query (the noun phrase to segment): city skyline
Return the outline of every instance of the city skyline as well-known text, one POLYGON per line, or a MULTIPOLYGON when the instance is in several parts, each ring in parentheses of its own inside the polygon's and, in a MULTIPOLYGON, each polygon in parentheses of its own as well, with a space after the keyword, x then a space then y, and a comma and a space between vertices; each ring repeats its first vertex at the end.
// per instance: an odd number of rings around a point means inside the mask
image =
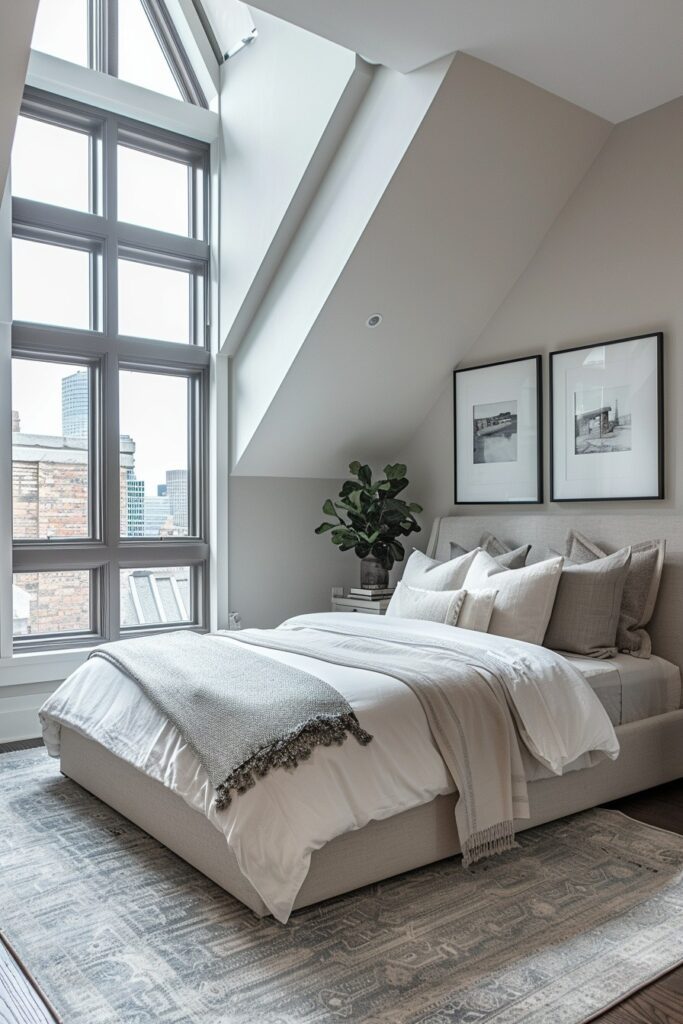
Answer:
MULTIPOLYGON (((122 535, 131 537, 188 535, 188 469, 156 468, 156 473, 163 473, 163 479, 149 483, 138 475, 138 447, 134 438, 127 434, 121 434, 121 484, 122 488, 121 527, 122 535)), ((56 381, 54 370, 61 375, 59 391, 61 408, 60 413, 59 431, 46 433, 35 430, 27 430, 21 419, 21 409, 13 409, 13 429, 17 442, 13 447, 13 461, 22 462, 17 449, 30 446, 22 445, 19 439, 29 436, 41 436, 46 444, 48 437, 52 442, 63 441, 65 450, 74 450, 74 443, 82 448, 86 444, 89 426, 89 380, 87 371, 76 367, 70 368, 71 372, 64 374, 64 364, 58 367, 49 366, 53 388, 56 381)), ((42 425, 53 430, 56 425, 53 408, 42 420, 42 425)), ((35 368, 34 364, 29 369, 28 377, 35 368)))
MULTIPOLYGON (((120 433, 135 441, 135 478, 145 483, 145 494, 156 494, 158 485, 166 485, 166 472, 187 472, 187 415, 158 415, 168 405, 170 396, 178 399, 186 395, 184 379, 152 374, 123 371, 121 375, 123 387, 120 433)), ((12 411, 18 415, 21 433, 38 434, 55 437, 84 435, 77 433, 65 433, 63 381, 79 374, 87 379, 87 372, 76 365, 47 363, 37 360, 14 359, 12 369, 12 411), (40 402, 35 402, 36 394, 40 394, 40 402)), ((175 411, 182 408, 182 403, 176 400, 175 411)))

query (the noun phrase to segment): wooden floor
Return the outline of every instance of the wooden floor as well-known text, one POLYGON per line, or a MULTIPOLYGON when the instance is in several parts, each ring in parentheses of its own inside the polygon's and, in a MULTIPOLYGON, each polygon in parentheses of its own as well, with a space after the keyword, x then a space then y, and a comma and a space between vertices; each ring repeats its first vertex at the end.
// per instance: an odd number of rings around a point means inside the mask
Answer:
MULTIPOLYGON (((683 965, 648 986, 596 1019, 600 1024, 683 1024, 683 965)), ((6 948, 0 943, 0 1024, 55 1024, 55 1019, 31 985, 25 974, 6 948)), ((607 805, 636 819, 683 835, 683 779, 607 805)), ((0 745, 0 753, 40 745, 40 741, 28 741, 20 744, 0 745)))

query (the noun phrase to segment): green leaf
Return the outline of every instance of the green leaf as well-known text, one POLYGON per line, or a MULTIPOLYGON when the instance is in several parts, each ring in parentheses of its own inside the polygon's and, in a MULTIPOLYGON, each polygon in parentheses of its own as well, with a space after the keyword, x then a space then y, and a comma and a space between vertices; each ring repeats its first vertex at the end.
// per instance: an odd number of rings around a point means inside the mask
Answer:
POLYGON ((322 507, 322 510, 325 515, 332 516, 336 516, 336 513, 334 505, 331 499, 326 499, 322 507))
POLYGON ((407 467, 403 464, 396 464, 384 466, 384 472, 387 480, 398 480, 404 478, 407 467))
POLYGON ((409 503, 408 507, 411 513, 420 513, 423 511, 423 507, 416 503, 409 503))
POLYGON ((372 472, 370 466, 365 464, 358 469, 357 475, 360 481, 367 487, 371 486, 372 482, 372 472))
POLYGON ((352 461, 349 466, 349 470, 353 476, 359 476, 359 472, 361 468, 361 464, 357 461, 352 461))
POLYGON ((334 529, 334 524, 328 522, 324 522, 315 529, 315 533, 320 535, 330 530, 334 529))

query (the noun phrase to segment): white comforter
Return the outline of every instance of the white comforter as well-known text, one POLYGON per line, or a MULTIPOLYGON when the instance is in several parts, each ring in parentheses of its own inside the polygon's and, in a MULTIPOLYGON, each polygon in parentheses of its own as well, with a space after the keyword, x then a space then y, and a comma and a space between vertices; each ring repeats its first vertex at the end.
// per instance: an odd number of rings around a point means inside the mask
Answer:
MULTIPOLYGON (((165 785, 206 816, 223 833, 241 869, 278 921, 286 921, 309 868, 311 853, 339 835, 422 804, 454 789, 453 781, 434 744, 421 705, 407 686, 388 676, 374 672, 345 668, 312 658, 259 648, 259 653, 319 675, 345 696, 355 711, 362 727, 374 735, 373 742, 364 748, 350 739, 340 747, 320 747, 295 771, 275 770, 224 811, 216 811, 212 785, 194 754, 176 730, 148 700, 134 682, 102 659, 92 659, 82 666, 47 701, 41 711, 45 741, 50 754, 58 756, 61 723, 82 733, 165 785)), ((563 685, 549 669, 544 650, 531 645, 434 623, 395 619, 372 621, 376 626, 402 630, 414 640, 418 659, 421 637, 457 642, 458 636, 513 659, 521 656, 538 670, 539 699, 544 704, 543 728, 552 728, 552 746, 562 751, 561 763, 551 766, 556 771, 588 765, 603 756, 617 757, 619 746, 610 720, 588 683, 568 663, 563 685)), ((291 624, 324 624, 329 615, 312 615, 290 620, 291 624)), ((538 777, 539 765, 529 757, 529 778, 538 777)), ((339 627, 346 617, 335 613, 330 619, 339 627)))

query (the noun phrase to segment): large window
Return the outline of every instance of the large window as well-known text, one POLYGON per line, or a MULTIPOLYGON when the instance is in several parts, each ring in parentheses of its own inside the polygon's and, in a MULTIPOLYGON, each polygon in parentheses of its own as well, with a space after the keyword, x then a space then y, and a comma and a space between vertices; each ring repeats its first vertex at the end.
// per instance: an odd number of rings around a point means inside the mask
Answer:
POLYGON ((171 97, 204 106, 208 105, 176 31, 164 0, 40 0, 32 42, 33 48, 71 62, 103 72, 171 97))
POLYGON ((76 645, 159 628, 205 626, 207 605, 206 410, 209 361, 206 318, 209 251, 206 202, 208 151, 205 145, 36 91, 26 91, 12 163, 13 222, 12 437, 13 611, 15 648, 76 645))

